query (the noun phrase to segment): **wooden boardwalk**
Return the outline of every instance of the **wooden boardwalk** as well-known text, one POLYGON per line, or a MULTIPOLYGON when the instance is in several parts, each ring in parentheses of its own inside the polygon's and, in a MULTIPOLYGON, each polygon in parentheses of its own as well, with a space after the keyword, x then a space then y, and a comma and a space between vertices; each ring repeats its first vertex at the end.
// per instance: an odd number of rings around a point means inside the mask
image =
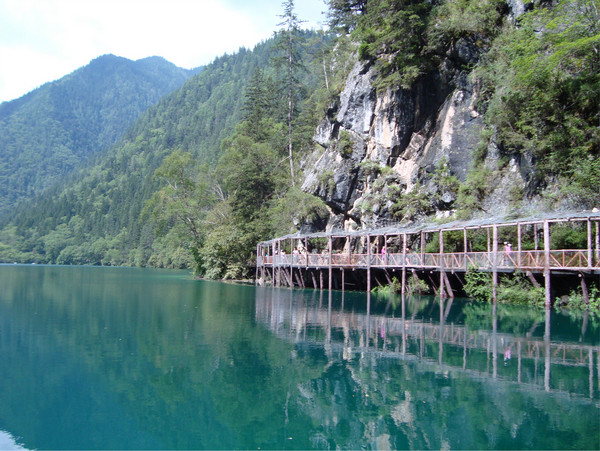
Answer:
MULTIPOLYGON (((544 275, 546 303, 551 304, 551 277, 557 274, 577 275, 582 280, 582 289, 586 292, 586 279, 600 274, 600 212, 582 212, 566 216, 529 219, 508 222, 460 223, 414 228, 393 228, 359 231, 340 231, 324 233, 290 235, 257 244, 257 284, 304 286, 303 272, 308 270, 327 271, 330 290, 333 269, 342 269, 342 277, 345 270, 363 270, 367 272, 367 291, 371 288, 371 269, 402 271, 403 290, 407 271, 427 271, 440 273, 440 293, 453 296, 447 273, 461 273, 471 270, 492 272, 495 292, 499 273, 524 272, 535 283, 534 275, 544 275), (563 236, 574 233, 586 238, 584 245, 574 249, 553 248, 553 234, 563 236)), ((322 288, 323 273, 319 273, 322 288)))

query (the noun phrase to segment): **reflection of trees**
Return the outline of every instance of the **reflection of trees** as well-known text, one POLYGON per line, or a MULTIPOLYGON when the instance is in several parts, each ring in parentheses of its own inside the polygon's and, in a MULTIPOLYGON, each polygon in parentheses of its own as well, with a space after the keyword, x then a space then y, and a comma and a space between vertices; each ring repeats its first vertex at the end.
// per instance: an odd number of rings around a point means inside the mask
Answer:
MULTIPOLYGON (((326 425, 330 418, 354 420, 355 447, 366 446, 393 448, 460 448, 483 447, 503 448, 526 447, 540 448, 572 447, 572 434, 578 437, 577 447, 593 444, 590 438, 598 419, 598 405, 581 399, 567 399, 561 394, 550 396, 544 392, 544 341, 536 340, 540 345, 538 357, 519 359, 519 375, 525 386, 505 380, 512 377, 508 371, 516 369, 517 362, 513 361, 506 367, 502 365, 503 341, 510 338, 506 331, 512 328, 529 330, 539 321, 539 315, 522 315, 498 313, 498 331, 493 335, 486 335, 492 326, 490 305, 484 329, 470 331, 476 336, 497 340, 498 363, 494 373, 499 377, 491 377, 491 349, 469 348, 464 355, 461 348, 445 342, 442 349, 434 334, 421 341, 418 331, 426 332, 441 326, 428 325, 430 319, 420 322, 370 315, 372 336, 366 338, 368 315, 353 310, 334 310, 329 314, 299 291, 293 302, 280 301, 276 290, 266 290, 257 296, 257 318, 280 336, 296 342, 298 349, 323 350, 328 360, 322 375, 315 381, 303 383, 304 398, 327 403, 310 411, 326 425), (322 380, 329 380, 330 368, 336 368, 336 385, 349 388, 335 391, 322 380), (316 331, 325 327, 332 326, 333 343, 322 345, 325 333, 316 331), (405 324, 406 335, 395 336, 391 324, 405 324), (514 315, 518 319, 513 326, 509 321, 514 315), (376 328, 373 324, 386 324, 387 328, 376 328), (467 366, 463 367, 466 354, 468 359, 467 366), (443 364, 438 363, 438 354, 443 364), (577 417, 588 414, 588 418, 577 417)), ((587 368, 566 366, 552 373, 552 387, 585 395, 587 391, 587 368)), ((444 340, 448 340, 453 329, 455 333, 461 326, 446 324, 443 334, 444 340)), ((336 425, 329 425, 328 433, 318 430, 317 436, 336 436, 336 425)), ((431 307, 433 317, 445 318, 438 307, 431 307)), ((417 303, 419 315, 428 309, 417 303)), ((413 313, 408 305, 406 317, 410 318, 413 313)), ((544 316, 542 311, 541 325, 543 330, 544 316)))
MULTIPOLYGON (((336 293, 328 313, 328 298, 317 292, 264 289, 169 278, 161 272, 100 268, 19 268, 6 276, 0 273, 0 348, 4 361, 0 391, 0 429, 7 429, 30 448, 100 448, 103 444, 115 448, 392 448, 573 447, 590 447, 598 417, 598 405, 577 397, 570 399, 532 387, 536 377, 543 381, 543 350, 536 371, 534 359, 522 360, 523 385, 507 382, 508 369, 499 357, 498 380, 485 376, 490 354, 485 349, 467 348, 468 366, 463 370, 464 349, 442 341, 397 333, 393 325, 426 325, 422 333, 432 333, 440 326, 426 317, 440 318, 440 306, 421 299, 406 303, 406 321, 402 323, 399 306, 374 305, 370 335, 366 333, 364 297, 346 292, 343 302, 336 293), (55 432, 49 436, 42 423, 51 422, 55 432), (548 434, 547 423, 560 435, 548 434)), ((561 389, 586 394, 585 377, 552 365, 551 386, 573 379, 561 389)), ((499 337, 508 330, 499 318, 499 337)), ((445 324, 451 331, 453 315, 451 311, 445 324)))

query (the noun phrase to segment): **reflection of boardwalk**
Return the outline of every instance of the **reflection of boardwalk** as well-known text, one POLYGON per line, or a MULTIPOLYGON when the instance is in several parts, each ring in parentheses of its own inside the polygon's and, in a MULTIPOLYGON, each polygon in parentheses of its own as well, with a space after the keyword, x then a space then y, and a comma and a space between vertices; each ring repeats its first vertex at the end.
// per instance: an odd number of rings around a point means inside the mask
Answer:
MULTIPOLYGON (((600 273, 600 212, 588 212, 570 216, 497 223, 457 223, 417 228, 391 228, 367 231, 343 231, 302 235, 297 233, 257 244, 257 283, 262 284, 304 286, 307 271, 319 271, 320 288, 323 288, 323 272, 327 271, 330 288, 334 268, 342 271, 342 280, 345 270, 367 270, 367 292, 371 289, 370 273, 372 269, 402 271, 402 291, 406 283, 406 271, 434 271, 439 274, 440 294, 453 295, 447 273, 462 273, 471 269, 493 273, 494 288, 497 284, 497 273, 520 271, 528 274, 535 284, 534 274, 543 275, 547 305, 551 302, 551 276, 557 274, 574 274, 580 279, 585 297, 587 292, 586 277, 600 273), (558 228, 573 228, 579 236, 586 237, 586 243, 578 249, 553 248, 552 232, 558 228)), ((318 285, 315 276, 311 273, 313 287, 318 285)))
POLYGON ((313 342, 342 346, 345 354, 371 352, 381 352, 390 357, 427 361, 446 368, 466 371, 494 378, 499 377, 519 383, 534 384, 547 390, 560 391, 582 395, 597 400, 600 388, 600 347, 568 342, 552 341, 550 335, 550 309, 546 315, 544 339, 526 337, 497 332, 495 315, 491 318, 492 330, 470 330, 465 326, 451 323, 446 324, 443 313, 438 324, 418 320, 329 310, 313 305, 298 305, 289 301, 279 300, 277 291, 267 291, 258 295, 256 301, 256 317, 274 332, 291 340, 313 342), (573 381, 580 379, 587 373, 588 384, 584 388, 573 381))

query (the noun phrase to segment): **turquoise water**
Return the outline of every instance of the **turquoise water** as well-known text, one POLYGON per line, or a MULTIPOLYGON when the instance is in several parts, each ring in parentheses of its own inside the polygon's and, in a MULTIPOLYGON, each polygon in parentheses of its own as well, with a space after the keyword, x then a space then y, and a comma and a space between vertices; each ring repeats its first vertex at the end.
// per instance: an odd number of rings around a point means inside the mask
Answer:
POLYGON ((524 308, 436 300, 432 298, 371 298, 368 311, 366 294, 263 288, 192 280, 188 273, 145 269, 0 265, 0 449, 315 449, 348 448, 475 449, 600 449, 600 325, 597 317, 573 316, 524 308))

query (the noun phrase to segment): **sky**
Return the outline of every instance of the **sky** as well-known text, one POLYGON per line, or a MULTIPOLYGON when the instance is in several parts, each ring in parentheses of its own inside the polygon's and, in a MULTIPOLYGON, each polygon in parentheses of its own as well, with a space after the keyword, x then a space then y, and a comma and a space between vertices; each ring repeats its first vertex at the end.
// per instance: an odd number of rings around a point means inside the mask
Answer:
MULTIPOLYGON (((189 69, 210 63, 215 57, 234 52, 241 47, 252 48, 258 43, 270 37, 279 27, 283 10, 282 0, 0 0, 0 102, 16 99, 47 82, 58 79, 85 65, 98 56, 110 53, 133 60, 158 55, 181 67, 189 69)), ((295 12, 299 19, 305 21, 303 28, 325 28, 325 0, 295 0, 295 12)))

